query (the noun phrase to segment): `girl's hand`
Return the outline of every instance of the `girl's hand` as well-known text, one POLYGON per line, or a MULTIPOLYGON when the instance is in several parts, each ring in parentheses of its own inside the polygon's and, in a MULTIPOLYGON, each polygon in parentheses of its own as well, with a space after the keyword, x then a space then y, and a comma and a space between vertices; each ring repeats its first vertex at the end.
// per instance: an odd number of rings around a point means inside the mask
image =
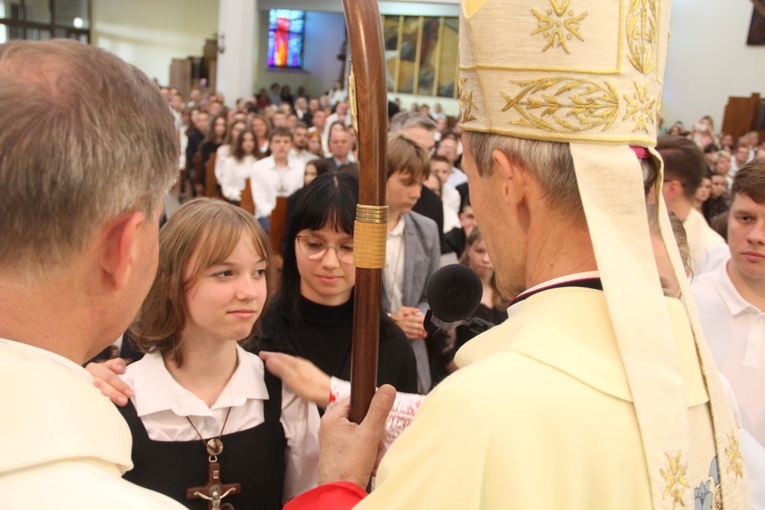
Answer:
POLYGON ((294 393, 304 399, 316 403, 320 408, 325 408, 329 405, 330 397, 330 376, 324 373, 308 360, 282 353, 261 351, 259 355, 265 363, 267 369, 274 375, 280 378, 285 385, 294 393))
POLYGON ((133 394, 132 389, 120 379, 119 375, 124 374, 126 367, 125 359, 119 358, 114 358, 102 363, 89 363, 85 368, 94 378, 94 385, 100 390, 102 394, 110 398, 112 402, 119 406, 123 406, 127 404, 128 400, 133 394))

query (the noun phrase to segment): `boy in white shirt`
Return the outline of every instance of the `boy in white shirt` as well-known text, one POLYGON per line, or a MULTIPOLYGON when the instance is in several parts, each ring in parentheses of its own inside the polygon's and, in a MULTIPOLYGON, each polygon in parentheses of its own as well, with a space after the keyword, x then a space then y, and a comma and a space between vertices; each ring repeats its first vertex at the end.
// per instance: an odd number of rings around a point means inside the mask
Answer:
POLYGON ((277 197, 287 197, 303 186, 304 172, 304 166, 289 158, 289 152, 292 146, 292 135, 287 128, 277 128, 272 131, 269 142, 271 156, 258 161, 253 165, 251 175, 251 188, 253 200, 255 204, 255 215, 265 230, 269 230, 269 218, 276 205, 277 197))

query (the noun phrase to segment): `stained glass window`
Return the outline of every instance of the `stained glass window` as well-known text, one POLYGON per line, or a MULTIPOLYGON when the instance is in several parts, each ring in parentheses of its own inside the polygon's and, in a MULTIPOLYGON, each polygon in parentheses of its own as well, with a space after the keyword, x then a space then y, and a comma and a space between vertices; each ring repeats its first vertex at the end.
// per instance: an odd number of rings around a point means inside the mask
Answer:
POLYGON ((269 13, 268 66, 273 67, 302 68, 303 41, 305 24, 305 11, 282 9, 271 9, 269 13))

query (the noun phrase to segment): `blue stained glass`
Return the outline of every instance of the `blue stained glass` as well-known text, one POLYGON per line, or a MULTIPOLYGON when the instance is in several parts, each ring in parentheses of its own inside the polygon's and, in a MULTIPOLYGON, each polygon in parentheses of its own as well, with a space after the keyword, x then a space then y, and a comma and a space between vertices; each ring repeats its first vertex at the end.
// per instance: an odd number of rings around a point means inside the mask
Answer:
POLYGON ((302 67, 302 56, 305 21, 305 11, 282 9, 271 9, 269 13, 268 63, 269 67, 281 67, 298 68, 302 67))
POLYGON ((291 36, 289 43, 289 51, 288 49, 289 59, 288 66, 293 67, 302 67, 302 36, 291 36))
POLYGON ((268 43, 268 66, 275 66, 274 59, 274 32, 269 30, 268 43))

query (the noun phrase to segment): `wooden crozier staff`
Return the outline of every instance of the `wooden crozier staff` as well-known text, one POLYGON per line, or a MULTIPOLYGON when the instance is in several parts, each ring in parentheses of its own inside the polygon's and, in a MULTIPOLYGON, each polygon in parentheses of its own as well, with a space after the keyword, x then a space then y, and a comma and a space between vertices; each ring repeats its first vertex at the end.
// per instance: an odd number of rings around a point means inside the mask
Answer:
POLYGON ((354 263, 356 267, 356 281, 354 295, 354 318, 352 343, 350 420, 359 423, 365 416, 376 387, 378 353, 381 285, 385 261, 388 209, 385 203, 387 115, 387 98, 381 18, 377 0, 343 0, 351 54, 351 69, 349 83, 351 109, 359 147, 360 180, 359 201, 354 230, 354 263))

